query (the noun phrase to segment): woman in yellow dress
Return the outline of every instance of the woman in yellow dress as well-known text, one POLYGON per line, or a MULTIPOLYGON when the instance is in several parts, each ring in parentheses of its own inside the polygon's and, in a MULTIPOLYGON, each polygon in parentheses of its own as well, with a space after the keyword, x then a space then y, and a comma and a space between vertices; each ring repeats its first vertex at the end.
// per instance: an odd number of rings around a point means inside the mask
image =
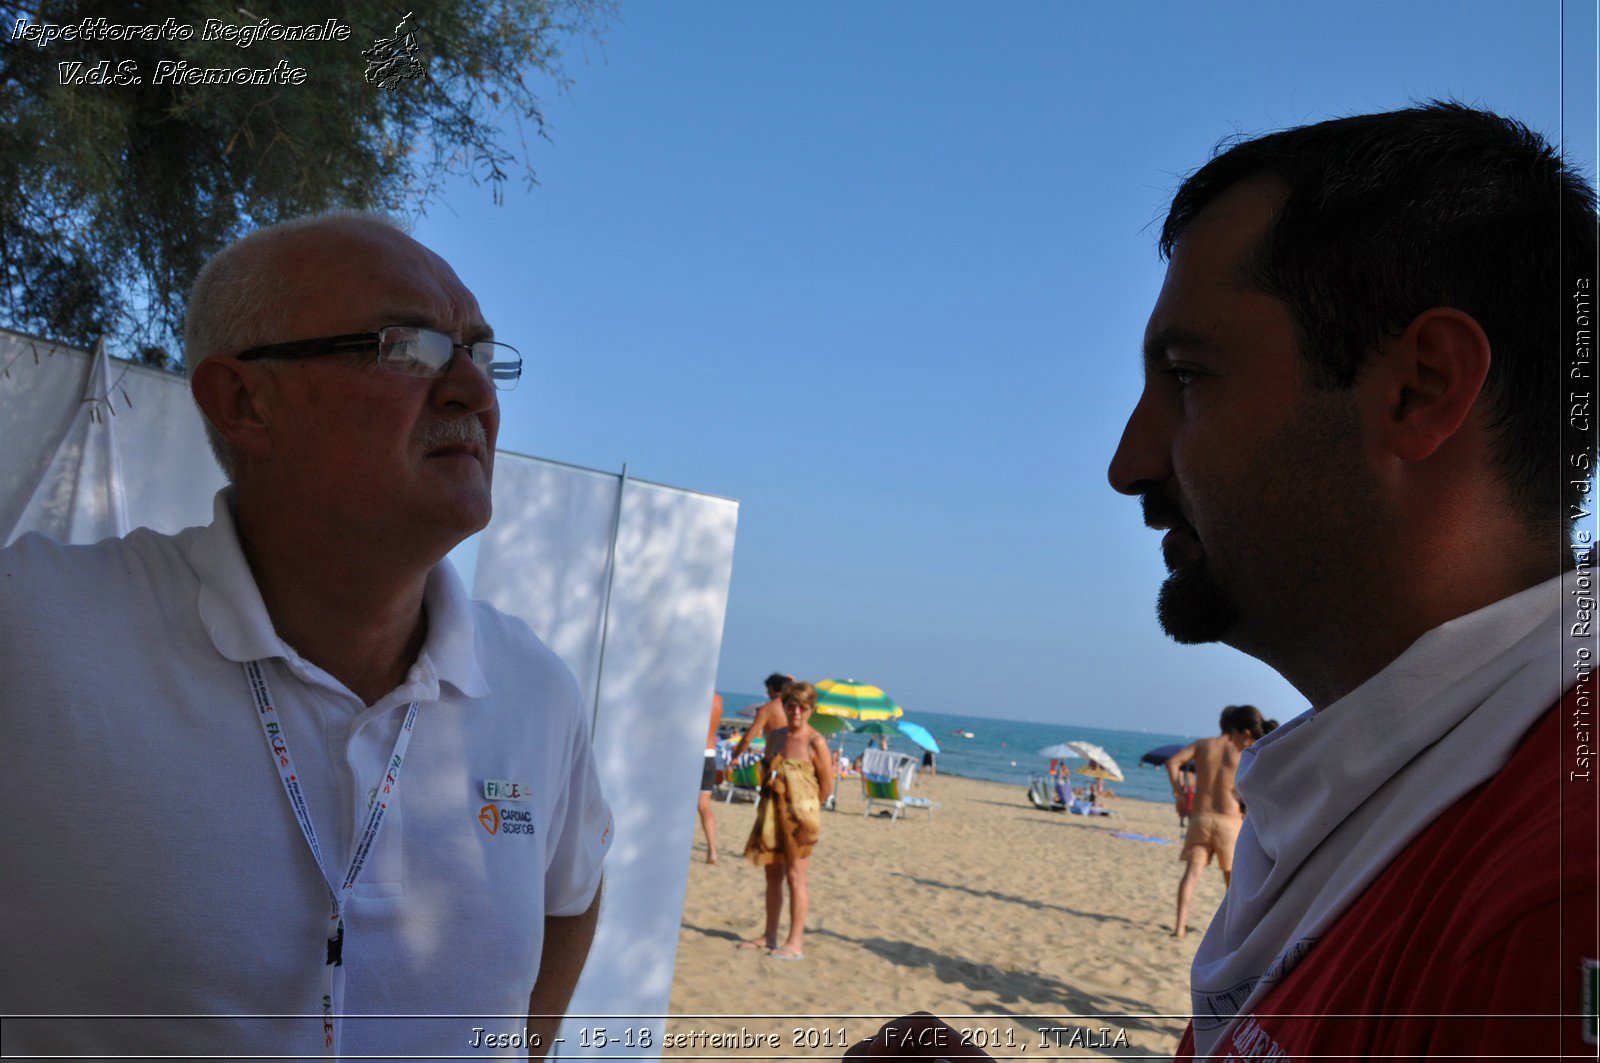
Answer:
POLYGON ((820 832, 820 811, 833 789, 834 780, 827 740, 807 724, 818 699, 811 683, 791 682, 781 694, 786 723, 767 737, 764 776, 756 821, 745 850, 746 857, 766 871, 766 924, 764 937, 740 942, 740 948, 766 949, 771 958, 790 961, 802 959, 804 924, 809 904, 806 876, 809 859, 820 832), (790 892, 790 933, 782 944, 777 943, 785 882, 790 892))

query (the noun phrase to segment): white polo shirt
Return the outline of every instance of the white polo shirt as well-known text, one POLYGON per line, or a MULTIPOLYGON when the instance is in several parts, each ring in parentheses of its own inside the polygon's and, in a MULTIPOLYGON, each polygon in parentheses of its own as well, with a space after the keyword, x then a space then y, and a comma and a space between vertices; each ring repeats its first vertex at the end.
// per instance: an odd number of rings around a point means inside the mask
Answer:
POLYGON ((277 638, 237 541, 226 490, 217 496, 214 524, 165 537, 145 529, 88 547, 65 547, 33 534, 0 553, 0 1010, 15 1015, 166 1017, 5 1020, 4 1053, 320 1055, 329 893, 293 815, 258 719, 242 662, 261 660, 331 877, 341 880, 410 702, 419 709, 397 794, 348 907, 343 951, 344 1004, 339 1041, 343 1054, 493 1055, 491 1034, 520 1034, 539 965, 545 917, 580 915, 595 897, 612 822, 598 783, 579 691, 570 671, 522 622, 468 598, 448 561, 428 576, 426 643, 402 685, 371 707, 277 638), (486 799, 490 781, 518 783, 524 799, 486 799))

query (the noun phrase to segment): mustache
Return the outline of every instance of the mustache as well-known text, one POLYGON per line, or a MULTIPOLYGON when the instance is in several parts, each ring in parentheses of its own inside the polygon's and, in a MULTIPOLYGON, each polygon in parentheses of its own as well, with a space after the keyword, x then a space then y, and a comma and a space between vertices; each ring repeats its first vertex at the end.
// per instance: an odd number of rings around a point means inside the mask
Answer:
POLYGON ((486 432, 482 424, 476 417, 468 417, 432 422, 424 426, 418 436, 418 443, 425 452, 457 444, 474 444, 486 455, 488 448, 488 442, 486 432))
POLYGON ((1188 522, 1179 506, 1174 502, 1156 491, 1152 490, 1140 495, 1140 501, 1144 523, 1149 527, 1172 526, 1188 526, 1188 522))

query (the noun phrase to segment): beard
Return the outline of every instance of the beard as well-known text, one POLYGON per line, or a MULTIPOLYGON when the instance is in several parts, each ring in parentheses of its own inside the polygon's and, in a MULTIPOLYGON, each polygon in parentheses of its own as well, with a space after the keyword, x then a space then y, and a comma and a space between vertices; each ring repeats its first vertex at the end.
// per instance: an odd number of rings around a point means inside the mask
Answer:
POLYGON ((1145 522, 1149 526, 1174 528, 1175 541, 1163 540, 1162 552, 1169 574, 1160 589, 1157 601, 1157 619, 1165 634, 1180 644, 1202 644, 1222 641, 1241 619, 1239 606, 1211 573, 1203 547, 1188 521, 1184 506, 1163 490, 1153 489, 1142 496, 1141 501, 1145 522))
POLYGON ((1228 588, 1213 570, 1205 545, 1193 529, 1191 501, 1174 492, 1153 491, 1142 497, 1147 524, 1182 527, 1191 539, 1181 538, 1162 550, 1169 573, 1158 594, 1156 615, 1163 631, 1178 644, 1226 643, 1260 658, 1260 649, 1281 644, 1286 633, 1303 630, 1308 609, 1313 617, 1325 613, 1329 605, 1320 592, 1346 584, 1361 568, 1362 544, 1384 539, 1384 512, 1374 476, 1361 459, 1361 424, 1347 392, 1312 390, 1302 398, 1286 428, 1269 442, 1224 492, 1211 485, 1208 528, 1217 528, 1216 546, 1228 588), (1316 470, 1316 490, 1306 491, 1303 470, 1316 470), (1308 519, 1288 522, 1273 514, 1301 514, 1308 519))
POLYGON ((1240 609, 1225 590, 1212 578, 1205 561, 1201 559, 1192 561, 1173 570, 1161 586, 1157 601, 1157 617, 1162 630, 1177 643, 1190 645, 1221 642, 1240 620, 1240 609))

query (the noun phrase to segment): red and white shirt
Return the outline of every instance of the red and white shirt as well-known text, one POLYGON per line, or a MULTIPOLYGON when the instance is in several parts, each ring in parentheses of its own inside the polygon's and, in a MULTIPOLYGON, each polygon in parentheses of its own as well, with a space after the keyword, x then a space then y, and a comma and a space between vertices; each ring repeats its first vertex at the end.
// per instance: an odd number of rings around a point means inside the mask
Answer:
MULTIPOLYGON (((1453 804, 1407 846, 1311 948, 1295 969, 1226 1031, 1211 1058, 1249 1060, 1380 1058, 1597 1058, 1593 1019, 1600 940, 1596 803, 1600 788, 1592 773, 1574 772, 1581 746, 1593 747, 1594 683, 1576 686, 1530 730, 1503 770, 1453 804)), ((1192 1024, 1179 1044, 1178 1059, 1195 1058, 1192 1024)))

